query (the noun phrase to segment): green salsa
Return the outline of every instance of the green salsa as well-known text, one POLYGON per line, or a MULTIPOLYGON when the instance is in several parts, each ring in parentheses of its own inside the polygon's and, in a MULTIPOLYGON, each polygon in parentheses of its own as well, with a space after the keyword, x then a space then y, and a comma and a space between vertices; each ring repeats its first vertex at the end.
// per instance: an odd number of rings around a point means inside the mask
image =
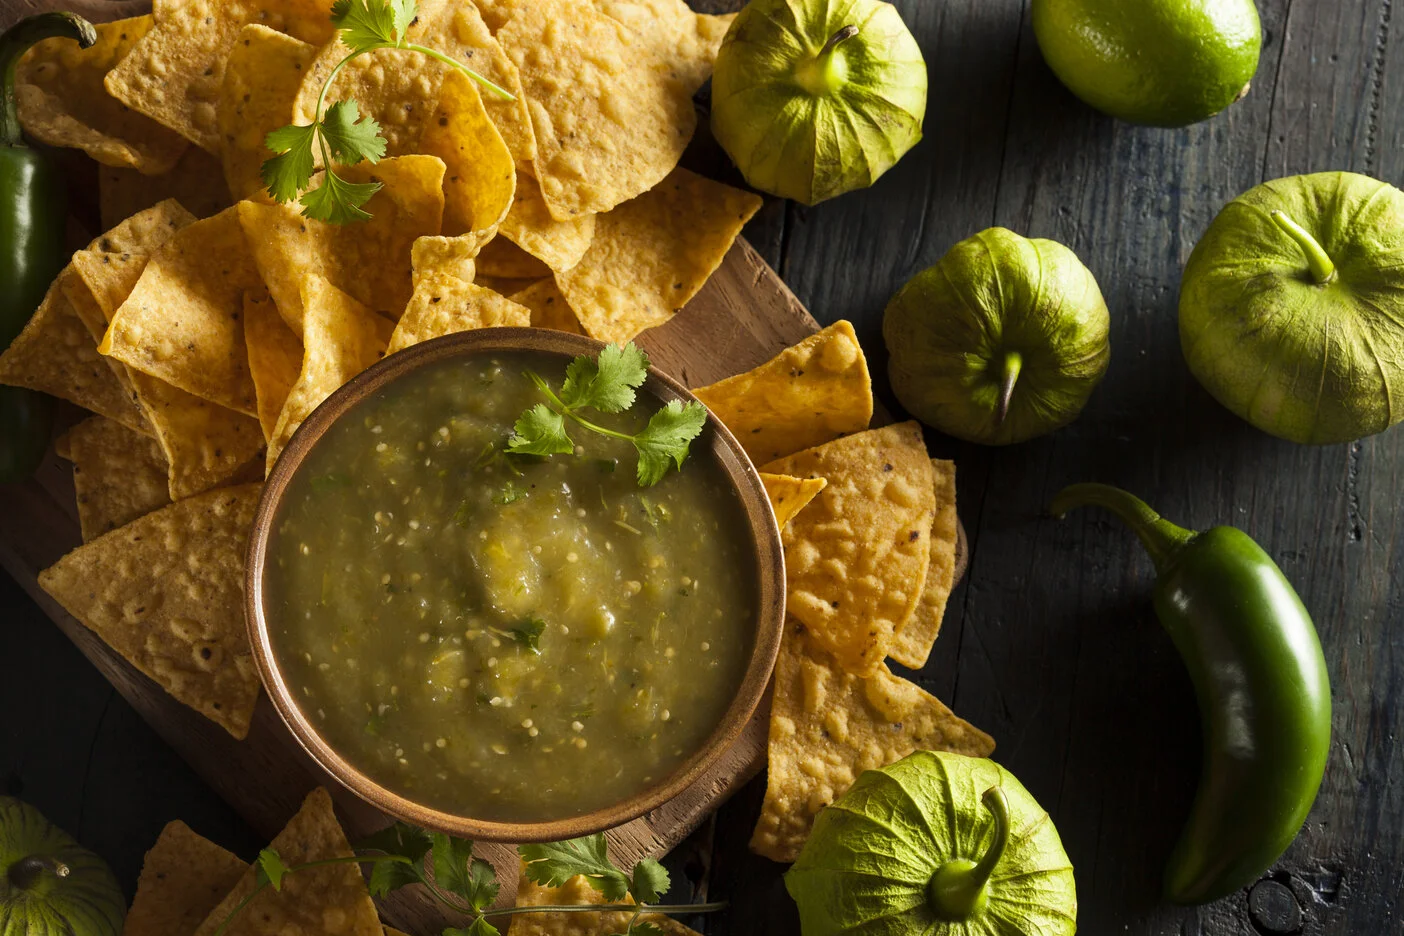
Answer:
MULTIPOLYGON (((758 587, 744 508, 717 461, 697 445, 685 464, 651 488, 637 486, 631 444, 599 434, 577 434, 574 455, 519 456, 504 449, 515 419, 543 398, 524 372, 531 369, 558 387, 567 361, 559 356, 529 353, 467 355, 427 365, 386 386, 342 416, 311 449, 288 487, 270 539, 264 597, 274 654, 298 705, 328 743, 381 786, 433 808, 493 821, 541 821, 568 817, 613 804, 656 784, 685 762, 715 729, 739 687, 753 646, 758 587)), ((590 419, 620 432, 637 433, 661 404, 643 391, 630 411, 590 419)))

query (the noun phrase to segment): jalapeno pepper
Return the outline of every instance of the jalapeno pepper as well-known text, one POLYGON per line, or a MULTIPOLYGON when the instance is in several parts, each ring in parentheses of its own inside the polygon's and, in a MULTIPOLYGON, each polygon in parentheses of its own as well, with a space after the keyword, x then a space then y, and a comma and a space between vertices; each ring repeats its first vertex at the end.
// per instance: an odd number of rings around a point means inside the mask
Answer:
MULTIPOLYGON (((64 238, 66 215, 65 188, 59 174, 42 155, 24 144, 15 101, 15 69, 21 57, 34 44, 46 38, 67 37, 86 49, 97 40, 92 24, 70 12, 40 14, 20 21, 0 36, 0 286, 0 351, 9 346, 41 302, 49 284, 66 263, 64 238)), ((46 450, 51 427, 52 401, 47 395, 23 388, 0 386, 0 482, 19 481, 31 474, 46 450)))
POLYGON ((1095 505, 1111 510, 1139 536, 1159 573, 1153 597, 1157 617, 1168 632, 1189 670, 1203 722, 1203 760, 1199 789, 1188 821, 1165 871, 1165 895, 1176 903, 1199 904, 1222 898, 1257 880, 1283 853, 1300 830, 1320 788, 1330 745, 1331 709, 1329 678, 1316 629, 1299 597, 1278 566, 1258 544, 1237 528, 1221 526, 1197 533, 1170 524, 1139 499, 1123 491, 1100 484, 1071 485, 1054 498, 1051 510, 1058 516, 1078 506, 1095 505))

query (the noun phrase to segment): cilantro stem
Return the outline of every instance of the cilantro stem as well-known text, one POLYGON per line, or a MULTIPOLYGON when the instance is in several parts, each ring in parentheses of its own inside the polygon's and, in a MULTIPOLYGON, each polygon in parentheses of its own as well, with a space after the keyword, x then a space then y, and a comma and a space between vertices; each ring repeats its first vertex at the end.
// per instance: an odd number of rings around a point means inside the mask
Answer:
POLYGON ((507 916, 533 913, 584 912, 620 912, 674 914, 712 913, 725 909, 730 905, 725 901, 714 901, 704 903, 675 905, 631 904, 620 903, 597 905, 556 905, 526 906, 483 911, 481 915, 485 917, 507 916))
POLYGON ((559 413, 591 431, 604 435, 632 443, 636 436, 609 429, 591 422, 578 415, 573 408, 563 402, 544 380, 534 373, 528 372, 527 376, 531 378, 557 409, 559 413))
POLYGON ((502 100, 516 101, 516 96, 456 59, 431 48, 411 43, 400 46, 409 50, 418 52, 457 69, 484 87, 491 91, 502 100))

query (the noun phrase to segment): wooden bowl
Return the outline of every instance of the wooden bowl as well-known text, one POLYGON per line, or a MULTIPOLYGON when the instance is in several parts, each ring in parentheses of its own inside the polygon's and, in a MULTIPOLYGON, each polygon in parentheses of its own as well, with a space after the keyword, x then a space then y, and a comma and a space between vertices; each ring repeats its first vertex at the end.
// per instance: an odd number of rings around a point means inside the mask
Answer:
MULTIPOLYGON (((587 835, 626 823, 670 800, 700 778, 740 734, 764 695, 778 653, 785 608, 785 575, 780 535, 764 486, 741 446, 723 424, 709 414, 706 431, 693 446, 691 458, 715 458, 738 493, 752 538, 758 593, 752 653, 736 696, 702 747, 664 779, 618 803, 572 817, 534 822, 486 820, 430 808, 380 785, 352 764, 324 738, 296 701, 274 654, 264 603, 264 584, 269 542, 282 499, 307 454, 336 421, 371 394, 424 366, 450 358, 496 352, 535 351, 561 356, 562 367, 578 354, 597 354, 604 344, 593 339, 552 330, 501 327, 474 330, 427 341, 383 359, 337 390, 306 419, 284 450, 267 482, 257 512, 247 552, 245 590, 249 635, 260 676, 279 713, 303 749, 342 785, 390 816, 418 826, 478 840, 512 842, 557 841, 587 835)), ((651 367, 644 389, 664 401, 697 399, 677 381, 651 367)))

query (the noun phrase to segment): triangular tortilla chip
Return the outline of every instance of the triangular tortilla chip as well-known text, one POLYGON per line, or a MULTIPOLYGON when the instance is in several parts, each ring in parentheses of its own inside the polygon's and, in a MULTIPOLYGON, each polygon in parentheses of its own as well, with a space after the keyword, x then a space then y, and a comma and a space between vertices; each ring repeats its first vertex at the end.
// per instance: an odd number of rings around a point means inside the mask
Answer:
POLYGON ((881 666, 899 626, 908 618, 922 592, 930 554, 929 537, 935 505, 932 471, 918 424, 914 421, 848 436, 764 466, 763 471, 805 478, 826 478, 828 483, 802 515, 795 517, 782 533, 788 586, 787 613, 807 625, 816 644, 857 675, 871 675, 881 666))
POLYGON ((189 145, 186 140, 147 117, 129 109, 107 94, 102 84, 106 75, 152 27, 152 15, 96 24, 97 42, 85 50, 68 38, 50 38, 35 45, 21 60, 15 74, 15 97, 21 124, 30 135, 51 146, 80 148, 99 163, 157 174, 170 170, 189 145))
POLYGON ((760 477, 769 499, 776 518, 777 526, 782 530, 828 484, 825 478, 799 478, 781 474, 760 473, 760 477))
POLYGON ((275 155, 263 145, 267 134, 292 122, 294 101, 317 51, 317 47, 258 23, 249 23, 240 31, 225 66, 218 107, 219 150, 227 187, 235 199, 253 198, 268 200, 261 174, 262 163, 275 155))
POLYGON ((248 642, 244 618, 243 580, 245 547, 262 486, 253 484, 213 491, 172 504, 75 549, 39 575, 39 585, 76 618, 179 701, 204 714, 240 739, 246 737, 260 685, 248 642))
POLYGON ((863 351, 849 322, 841 320, 780 353, 768 362, 752 370, 693 391, 733 433, 755 463, 762 464, 867 428, 873 413, 871 381, 863 351))
MULTIPOLYGON (((394 158, 419 152, 419 143, 430 122, 445 71, 442 64, 412 50, 386 47, 374 49, 359 56, 342 66, 326 90, 324 105, 339 100, 355 100, 360 116, 376 121, 386 145, 386 156, 394 158)), ((338 40, 321 47, 308 67, 295 97, 289 122, 305 126, 313 123, 315 109, 326 79, 348 53, 347 47, 338 40)), ((315 166, 322 168, 321 153, 315 152, 315 166)))
POLYGON ((590 247, 577 265, 557 275, 557 281, 589 336, 621 344, 648 328, 667 322, 699 291, 727 254, 745 223, 761 205, 761 197, 705 178, 678 168, 654 188, 598 218, 590 247))
POLYGON ((100 166, 98 173, 98 196, 100 220, 104 226, 111 226, 132 215, 169 199, 176 200, 198 218, 210 217, 229 207, 234 201, 222 179, 220 159, 197 147, 189 147, 173 168, 159 175, 145 175, 135 170, 100 166))
POLYGON ((444 275, 426 275, 421 277, 419 284, 403 316, 395 328, 386 353, 390 354, 431 338, 472 329, 502 326, 528 327, 531 316, 529 309, 490 290, 444 275))
POLYGON ((137 885, 136 895, 124 921, 122 936, 170 936, 192 932, 239 881, 248 867, 238 856, 197 834, 177 819, 167 824, 154 846, 146 854, 137 885))
POLYGON ((72 427, 67 434, 67 444, 73 472, 81 534, 85 543, 170 503, 167 463, 160 443, 103 416, 95 416, 72 427))
POLYGON ((103 253, 152 253, 171 238, 176 231, 196 220, 193 214, 175 199, 166 199, 142 210, 124 216, 114 225, 109 225, 107 230, 88 244, 87 250, 103 253))
POLYGON ((598 0, 601 12, 630 28, 676 71, 689 93, 695 93, 710 77, 721 42, 736 14, 715 15, 694 13, 684 0, 598 0))
POLYGON ((760 817, 751 841, 752 850, 775 861, 794 862, 820 809, 844 793, 864 770, 885 766, 916 750, 943 750, 982 758, 994 750, 993 738, 953 714, 944 704, 915 684, 895 676, 882 665, 868 678, 847 673, 830 655, 815 647, 801 623, 788 619, 777 663, 769 732, 767 789, 760 817))
POLYGON ((242 323, 243 293, 261 289, 261 281, 246 246, 236 210, 232 208, 181 229, 151 257, 131 293, 114 314, 99 351, 203 399, 248 415, 257 414, 255 391, 250 373, 242 323))
POLYGON ((487 276, 502 278, 537 280, 552 275, 552 270, 543 262, 504 237, 497 237, 483 244, 476 260, 477 269, 487 276))
POLYGON ((910 669, 920 669, 925 666, 932 648, 938 636, 954 580, 958 527, 954 462, 932 459, 936 508, 930 538, 930 559, 922 593, 909 617, 899 628, 889 650, 890 657, 910 669))
MULTIPOLYGON (((279 891, 266 886, 230 923, 223 936, 271 936, 275 934, 321 934, 334 932, 339 936, 382 936, 383 931, 360 868, 352 863, 335 863, 286 875, 279 891)), ((297 814, 269 845, 288 867, 354 855, 334 812, 328 791, 320 787, 312 791, 297 814)), ((256 870, 250 867, 238 883, 195 931, 193 936, 210 936, 254 890, 257 882, 256 870)))
POLYGON ((421 236, 414 241, 411 249, 413 286, 417 289, 421 278, 426 275, 448 275, 466 282, 474 282, 476 275, 475 259, 481 246, 479 239, 473 233, 453 236, 421 236))
POLYGON ((551 217, 541 194, 540 186, 534 177, 523 172, 518 175, 515 197, 510 210, 500 226, 500 235, 544 263, 552 271, 566 271, 578 264, 587 251, 594 236, 596 221, 595 214, 582 215, 571 221, 558 221, 551 217))
POLYGON ((77 275, 67 266, 50 286, 43 300, 24 328, 0 357, 0 383, 29 388, 63 398, 138 431, 148 433, 153 431, 142 412, 98 352, 94 340, 66 294, 64 285, 77 275))
POLYGON ((444 203, 442 184, 444 165, 438 157, 415 155, 386 159, 374 165, 364 163, 338 170, 350 182, 380 181, 384 186, 364 207, 372 216, 369 221, 345 225, 330 224, 303 217, 295 206, 242 202, 237 206, 243 229, 259 269, 281 315, 295 333, 302 334, 301 283, 311 274, 319 275, 375 311, 398 319, 412 294, 411 257, 413 242, 422 235, 439 235, 444 203))
POLYGON ((568 332, 576 334, 584 334, 583 329, 552 276, 538 281, 522 290, 512 293, 510 297, 515 302, 528 308, 531 313, 531 326, 568 332))
POLYGON ((305 311, 303 339, 304 354, 298 378, 289 391, 268 445, 267 469, 270 473, 278 456, 306 417, 339 387, 384 356, 395 324, 375 313, 319 276, 307 277, 301 292, 301 302, 305 311))
POLYGON ((471 233, 482 239, 495 233, 511 207, 517 182, 513 157, 486 110, 476 82, 455 69, 447 72, 439 89, 437 104, 419 142, 418 151, 440 157, 445 162, 443 230, 449 234, 471 233))
POLYGON ((282 319, 267 293, 245 294, 244 323, 250 370, 256 389, 259 421, 266 439, 272 439, 280 413, 301 370, 304 352, 302 343, 282 319))
MULTIPOLYGON (((573 912, 546 912, 513 916, 510 936, 611 936, 625 931, 634 917, 628 910, 597 913, 573 912)), ((515 907, 548 906, 589 906, 609 903, 601 891, 592 886, 586 877, 578 875, 569 879, 559 887, 554 888, 535 883, 526 876, 524 862, 515 899, 515 907)), ((701 936, 693 930, 661 914, 645 913, 638 916, 637 922, 653 924, 669 936, 701 936)))

